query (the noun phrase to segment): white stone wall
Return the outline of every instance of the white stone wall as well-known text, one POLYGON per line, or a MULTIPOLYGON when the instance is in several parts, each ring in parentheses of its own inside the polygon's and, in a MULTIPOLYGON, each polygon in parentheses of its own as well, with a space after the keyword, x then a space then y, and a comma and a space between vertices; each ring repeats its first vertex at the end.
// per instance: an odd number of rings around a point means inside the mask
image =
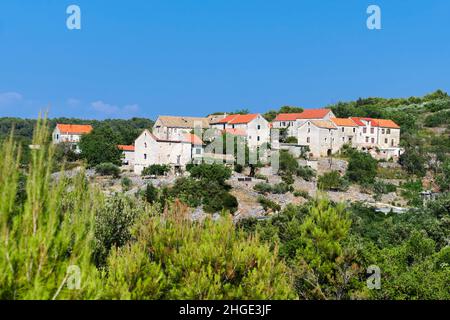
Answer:
POLYGON ((135 142, 135 156, 134 173, 141 174, 144 168, 154 164, 166 164, 173 167, 180 166, 178 167, 183 168, 189 163, 193 157, 199 157, 203 154, 202 146, 193 145, 187 142, 167 141, 158 141, 152 136, 148 130, 145 130, 138 138, 135 142), (197 154, 197 149, 200 149, 200 154, 197 154))
POLYGON ((339 151, 341 145, 339 142, 339 135, 338 130, 332 129, 320 128, 314 125, 309 121, 308 121, 298 128, 298 135, 297 137, 299 145, 305 145, 309 146, 310 150, 309 154, 316 158, 321 157, 326 157, 330 149, 333 154, 339 151))
POLYGON ((132 166, 134 165, 135 153, 134 151, 122 151, 122 163, 127 164, 127 165, 132 166))
POLYGON ((238 124, 226 124, 226 128, 235 129, 240 129, 246 131, 247 135, 247 141, 249 148, 257 147, 265 143, 270 143, 270 129, 268 121, 259 114, 257 117, 248 123, 238 124))

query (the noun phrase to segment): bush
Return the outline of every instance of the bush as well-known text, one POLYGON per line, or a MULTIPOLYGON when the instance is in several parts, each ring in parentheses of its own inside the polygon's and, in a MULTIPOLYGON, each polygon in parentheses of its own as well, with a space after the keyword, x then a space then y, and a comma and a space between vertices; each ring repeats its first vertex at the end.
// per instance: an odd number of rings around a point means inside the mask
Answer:
POLYGON ((262 174, 255 174, 254 178, 257 179, 261 180, 265 180, 267 183, 269 180, 270 179, 266 176, 262 174))
POLYGON ((170 166, 168 165, 163 165, 155 164, 148 167, 144 168, 142 172, 142 176, 147 176, 151 175, 162 176, 169 172, 170 172, 170 166))
POLYGON ((225 218, 219 223, 207 219, 202 223, 191 222, 186 218, 187 212, 181 209, 161 217, 151 217, 141 223, 136 229, 136 241, 123 248, 115 249, 108 261, 108 274, 103 286, 105 299, 144 299, 181 300, 242 299, 291 299, 296 297, 291 288, 287 267, 271 250, 270 245, 236 230, 231 218, 225 218))
POLYGON ((286 138, 284 142, 290 144, 296 144, 298 143, 298 139, 296 137, 290 136, 286 138))
POLYGON ((114 176, 112 177, 117 178, 120 176, 120 172, 121 172, 119 167, 111 163, 104 163, 97 165, 95 168, 96 173, 103 176, 114 176))
POLYGON ((406 149, 404 153, 400 156, 399 161, 400 164, 408 173, 417 175, 418 176, 424 176, 426 173, 425 163, 428 161, 421 151, 417 150, 413 147, 411 147, 406 149))
POLYGON ((232 173, 230 168, 220 164, 199 164, 201 165, 194 166, 189 169, 192 178, 197 179, 203 179, 211 181, 215 181, 219 184, 224 185, 226 180, 230 178, 232 173))
POLYGON ((257 183, 254 187, 253 189, 258 192, 264 194, 270 193, 277 194, 284 194, 288 192, 293 191, 293 187, 283 182, 276 184, 273 186, 267 183, 257 183))
POLYGON ((148 184, 147 184, 144 196, 145 201, 151 204, 153 204, 158 201, 158 189, 150 183, 148 184))
POLYGON ((354 151, 349 161, 346 177, 351 181, 359 183, 373 183, 375 179, 377 172, 377 162, 370 154, 362 152, 354 151))
POLYGON ((394 184, 388 183, 386 183, 382 181, 376 181, 373 185, 373 191, 378 194, 386 194, 394 192, 398 189, 397 188, 394 184))
POLYGON ((264 194, 272 192, 272 186, 270 184, 266 183, 258 183, 252 188, 256 191, 264 194))
POLYGON ((292 175, 293 174, 285 173, 281 176, 283 182, 288 185, 290 185, 294 184, 295 181, 292 175))
POLYGON ((304 190, 298 190, 294 191, 293 195, 296 197, 301 197, 307 200, 310 200, 311 198, 308 192, 304 190))
POLYGON ((234 171, 238 173, 242 173, 243 171, 243 166, 240 164, 235 164, 234 169, 234 171))
POLYGON ((343 191, 347 190, 348 186, 348 181, 341 177, 338 171, 332 171, 330 172, 324 173, 323 175, 319 177, 318 182, 318 188, 322 190, 343 191))
POLYGON ((127 177, 123 177, 121 181, 122 190, 125 191, 129 191, 131 188, 133 184, 131 179, 127 177))
POLYGON ((312 181, 316 176, 316 171, 311 168, 307 166, 300 166, 297 170, 296 174, 297 174, 298 177, 300 177, 306 181, 312 181))
POLYGON ((298 161, 294 158, 292 154, 285 150, 281 150, 280 153, 279 164, 279 168, 282 173, 286 173, 295 174, 299 166, 298 161))
POLYGON ((265 197, 261 196, 259 196, 258 199, 258 201, 263 207, 266 211, 270 209, 275 212, 279 212, 281 210, 281 206, 273 201, 265 197))

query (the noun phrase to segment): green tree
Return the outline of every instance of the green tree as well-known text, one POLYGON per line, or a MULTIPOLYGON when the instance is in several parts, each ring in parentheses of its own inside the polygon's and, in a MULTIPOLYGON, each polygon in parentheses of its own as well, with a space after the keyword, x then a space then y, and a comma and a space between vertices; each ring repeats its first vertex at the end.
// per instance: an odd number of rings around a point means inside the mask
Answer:
POLYGON ((373 183, 377 174, 377 160, 373 159, 371 155, 367 153, 354 151, 349 161, 346 176, 349 180, 355 182, 365 184, 373 183))
POLYGON ((117 148, 118 142, 118 138, 112 129, 106 126, 95 128, 90 134, 84 135, 82 137, 79 145, 81 150, 81 157, 85 159, 90 167, 93 167, 102 163, 112 163, 116 165, 121 165, 121 151, 117 148))

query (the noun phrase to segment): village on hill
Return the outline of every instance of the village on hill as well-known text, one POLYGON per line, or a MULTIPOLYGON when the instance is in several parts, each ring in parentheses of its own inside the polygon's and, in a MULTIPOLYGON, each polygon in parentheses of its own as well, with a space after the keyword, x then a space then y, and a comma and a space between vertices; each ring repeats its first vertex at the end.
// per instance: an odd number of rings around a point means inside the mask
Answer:
MULTIPOLYGON (((393 120, 356 117, 337 118, 331 109, 307 109, 296 113, 279 113, 270 123, 260 114, 216 114, 205 117, 159 116, 155 122, 153 127, 143 130, 132 145, 117 145, 122 155, 122 171, 131 180, 134 187, 128 192, 136 192, 145 187, 149 179, 157 187, 172 185, 177 177, 189 175, 186 169, 192 164, 207 163, 223 164, 233 169, 233 176, 228 180, 232 188, 231 194, 236 197, 238 204, 235 216, 240 217, 254 216, 262 217, 286 207, 289 204, 301 203, 318 194, 319 190, 317 179, 302 179, 295 176, 292 186, 292 192, 270 193, 257 191, 262 184, 280 185, 284 183, 276 165, 281 152, 289 154, 297 163, 299 167, 319 174, 334 172, 344 175, 348 164, 341 156, 343 149, 350 149, 370 154, 373 158, 383 162, 388 167, 395 167, 403 149, 399 147, 400 137, 400 127, 393 120), (254 164, 248 159, 239 164, 237 153, 241 150, 256 154, 254 164), (268 208, 261 199, 261 192, 270 201, 272 208, 268 208), (156 167, 165 168, 161 175, 149 169, 156 167), (227 139, 238 146, 225 147, 227 139)), ((51 137, 55 144, 66 144, 77 153, 81 152, 79 145, 82 136, 89 133, 94 129, 91 125, 57 124, 51 137)), ((330 188, 329 195, 334 201, 364 201, 379 206, 370 193, 360 192, 357 187, 351 185, 348 189, 330 188)), ((382 197, 384 203, 381 207, 395 210, 400 205, 405 205, 404 200, 391 193, 382 197)), ((196 208, 193 212, 202 212, 201 208, 196 208)))

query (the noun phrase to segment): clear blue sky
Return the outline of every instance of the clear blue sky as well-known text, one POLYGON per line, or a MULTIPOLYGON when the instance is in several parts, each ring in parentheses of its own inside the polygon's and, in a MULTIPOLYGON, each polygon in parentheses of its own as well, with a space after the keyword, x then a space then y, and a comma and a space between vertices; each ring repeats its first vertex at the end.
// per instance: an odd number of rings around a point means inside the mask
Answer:
POLYGON ((253 112, 261 112, 284 105, 293 105, 311 108, 367 96, 399 97, 425 94, 440 88, 450 92, 450 1, 446 0, 320 0, 130 0, 126 1, 104 0, 0 0, 0 116, 36 117, 39 110, 50 105, 50 117, 65 116, 87 118, 126 118, 137 116, 155 118, 158 114, 203 115, 216 111, 230 111, 246 107, 253 112), (66 27, 66 7, 71 4, 80 5, 82 12, 82 31, 69 31, 66 27), (382 12, 382 31, 369 31, 366 26, 366 8, 371 4, 380 5, 382 12))

